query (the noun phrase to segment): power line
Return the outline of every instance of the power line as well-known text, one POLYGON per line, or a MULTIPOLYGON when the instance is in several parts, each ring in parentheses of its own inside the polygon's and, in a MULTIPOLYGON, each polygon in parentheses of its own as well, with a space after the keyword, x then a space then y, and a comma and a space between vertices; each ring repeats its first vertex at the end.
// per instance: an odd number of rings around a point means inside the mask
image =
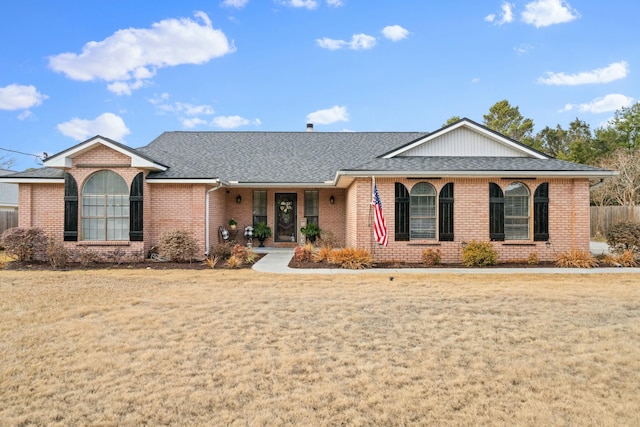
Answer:
POLYGON ((0 148, 0 150, 14 153, 23 155, 30 156, 34 157, 38 159, 45 159, 49 156, 48 155, 46 152, 41 155, 26 153, 14 150, 2 148, 0 148))

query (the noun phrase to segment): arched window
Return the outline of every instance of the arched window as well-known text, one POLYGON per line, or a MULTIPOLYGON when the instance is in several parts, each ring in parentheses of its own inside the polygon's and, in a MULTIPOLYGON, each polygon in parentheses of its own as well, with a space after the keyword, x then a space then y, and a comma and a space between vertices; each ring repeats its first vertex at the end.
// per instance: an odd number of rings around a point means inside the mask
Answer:
MULTIPOLYGON (((434 187, 425 181, 415 185, 410 193, 402 183, 395 182, 395 241, 404 241, 436 238, 436 193, 434 187)), ((453 182, 444 185, 441 190, 437 201, 438 209, 438 241, 454 241, 454 215, 453 182)))
POLYGON ((530 237, 530 192, 527 186, 520 182, 513 182, 507 188, 505 192, 504 205, 504 232, 506 240, 528 240, 530 237))
POLYGON ((112 171, 102 170, 91 175, 84 185, 82 191, 82 239, 102 241, 109 240, 129 240, 129 189, 124 179, 112 171))
POLYGON ((434 187, 430 184, 426 182, 420 182, 411 189, 410 196, 410 239, 436 239, 436 192, 434 187))

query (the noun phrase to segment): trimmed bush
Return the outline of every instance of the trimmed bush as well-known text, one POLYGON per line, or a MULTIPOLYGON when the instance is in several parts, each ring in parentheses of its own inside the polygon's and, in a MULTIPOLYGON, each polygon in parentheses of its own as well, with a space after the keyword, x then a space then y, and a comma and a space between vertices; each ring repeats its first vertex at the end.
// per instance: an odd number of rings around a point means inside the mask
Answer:
POLYGON ((497 264, 497 252, 490 242, 475 241, 475 240, 467 244, 462 251, 462 260, 464 265, 468 267, 483 267, 497 264))
POLYGON ((183 230, 175 230, 166 232, 161 236, 159 244, 159 254, 161 257, 170 259, 177 262, 190 262, 194 259, 198 246, 197 241, 190 232, 183 230))
POLYGON ((432 266, 441 264, 441 253, 439 249, 424 249, 422 252, 422 263, 427 266, 432 266))
POLYGON ((26 228, 14 227, 4 231, 1 238, 5 251, 8 255, 16 257, 18 261, 22 262, 35 260, 38 261, 43 261, 47 260, 47 253, 48 240, 43 230, 39 228, 26 228))
POLYGON ((627 250, 631 250, 635 252, 640 252, 640 223, 628 222, 623 222, 610 226, 606 234, 607 242, 612 251, 617 253, 621 253, 627 250))

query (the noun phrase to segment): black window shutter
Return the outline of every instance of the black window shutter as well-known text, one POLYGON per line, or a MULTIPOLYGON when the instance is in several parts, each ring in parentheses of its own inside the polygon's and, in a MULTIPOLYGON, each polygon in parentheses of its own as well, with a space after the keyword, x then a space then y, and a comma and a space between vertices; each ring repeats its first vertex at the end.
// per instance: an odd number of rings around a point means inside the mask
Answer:
POLYGON ((500 187, 494 183, 489 183, 490 207, 489 215, 490 227, 490 241, 505 241, 504 226, 504 194, 500 187))
POLYGON ((454 200, 453 183, 448 183, 440 190, 439 201, 439 241, 454 241, 454 200))
POLYGON ((549 239, 548 224, 548 206, 549 202, 548 183, 542 183, 536 190, 534 194, 534 241, 546 241, 549 239))
POLYGON ((130 230, 129 237, 130 241, 143 241, 143 192, 144 176, 142 172, 136 175, 131 184, 130 199, 130 230))
POLYGON ((78 189, 76 181, 73 176, 65 172, 64 193, 64 230, 63 241, 78 241, 78 189))
POLYGON ((395 183, 395 241, 409 241, 409 210, 410 196, 408 191, 404 185, 400 183, 395 183))

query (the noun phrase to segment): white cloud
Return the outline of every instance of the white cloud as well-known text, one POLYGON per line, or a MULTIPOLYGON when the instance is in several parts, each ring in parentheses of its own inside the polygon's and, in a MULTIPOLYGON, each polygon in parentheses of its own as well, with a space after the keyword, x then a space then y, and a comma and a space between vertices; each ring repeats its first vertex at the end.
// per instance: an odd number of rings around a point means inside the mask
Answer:
POLYGON ((356 34, 352 36, 352 39, 349 44, 350 49, 357 50, 366 49, 370 49, 374 47, 376 43, 376 38, 365 34, 356 34))
POLYGON ((166 113, 175 115, 177 119, 181 122, 184 127, 189 128, 193 128, 199 125, 207 124, 207 121, 202 118, 202 116, 210 116, 216 113, 210 105, 204 104, 196 105, 189 103, 179 102, 169 103, 169 94, 163 93, 160 95, 155 95, 154 98, 149 99, 149 102, 155 106, 158 112, 162 114, 166 113))
POLYGON ((496 25, 502 25, 506 23, 511 23, 513 20, 513 5, 508 2, 502 2, 501 8, 500 19, 496 20, 496 14, 491 14, 487 15, 484 19, 486 22, 490 22, 496 25))
POLYGON ((205 125, 207 122, 205 120, 195 117, 197 118, 185 118, 181 119, 181 121, 182 125, 186 128, 193 128, 199 125, 205 125))
POLYGON ((316 42, 319 47, 331 50, 338 50, 344 48, 348 48, 354 50, 364 50, 373 48, 376 44, 376 38, 365 34, 354 34, 349 42, 342 40, 331 39, 326 37, 321 39, 316 39, 316 42))
POLYGON ((626 78, 629 71, 628 63, 625 60, 611 64, 604 68, 597 69, 587 72, 582 72, 575 74, 566 74, 563 72, 557 73, 547 72, 545 77, 538 78, 538 83, 549 85, 571 85, 594 84, 608 83, 620 79, 626 78))
POLYGON ((569 22, 579 17, 579 13, 574 9, 564 0, 535 0, 526 4, 521 16, 525 23, 533 25, 537 28, 563 23, 569 22))
POLYGON ((219 127, 225 129, 233 129, 241 126, 245 126, 250 124, 259 125, 262 123, 258 118, 252 121, 237 115, 233 116, 218 116, 213 119, 211 123, 214 126, 219 127))
POLYGON ((195 19, 169 19, 154 23, 150 29, 140 29, 134 28, 119 30, 100 42, 93 41, 86 43, 79 54, 67 52, 49 58, 49 67, 56 72, 60 72, 72 80, 87 81, 98 79, 111 82, 108 89, 119 95, 126 94, 145 85, 147 81, 155 75, 157 69, 184 64, 203 64, 212 59, 236 51, 222 31, 214 29, 208 16, 203 12, 194 12, 195 19))
POLYGON ((580 104, 566 104, 564 108, 559 111, 562 112, 570 111, 576 108, 581 112, 596 113, 603 113, 616 111, 624 107, 628 107, 633 104, 634 98, 619 94, 609 94, 603 97, 597 98, 588 103, 580 104))
POLYGON ((409 31, 402 27, 398 25, 394 25, 390 26, 383 27, 382 33, 384 37, 395 42, 403 39, 407 37, 409 33, 409 31))
POLYGON ((476 77, 474 77, 471 81, 472 84, 476 84, 480 82, 480 78, 476 77))
POLYGON ((39 93, 35 87, 31 85, 27 86, 15 84, 11 84, 7 86, 0 88, 0 110, 19 110, 31 108, 31 107, 41 105, 42 101, 49 98, 46 95, 39 93))
POLYGON ((243 8, 247 4, 249 0, 225 0, 222 2, 222 6, 226 7, 230 7, 239 9, 243 8))
POLYGON ((316 39, 316 43, 319 47, 330 50, 337 50, 341 49, 347 45, 347 42, 343 40, 330 39, 330 38, 325 37, 321 39, 316 39))
POLYGON ((74 118, 67 122, 61 123, 57 125, 58 130, 64 135, 72 138, 78 141, 83 141, 95 135, 99 135, 121 142, 124 137, 131 132, 126 126, 122 118, 112 113, 104 113, 93 120, 74 118))
POLYGON ((326 0, 326 2, 329 6, 336 7, 340 7, 344 4, 342 0, 326 0))
POLYGON ((518 55, 522 55, 526 53, 527 53, 533 49, 533 46, 528 44, 521 44, 521 45, 514 48, 514 50, 518 55))
POLYGON ((317 124, 330 124, 338 122, 348 122, 349 119, 346 107, 344 106, 337 106, 337 105, 328 109, 320 110, 311 113, 307 115, 307 122, 317 124))
POLYGON ((318 7, 318 4, 316 0, 276 0, 276 2, 284 5, 296 8, 305 8, 310 10, 314 9, 318 7))

